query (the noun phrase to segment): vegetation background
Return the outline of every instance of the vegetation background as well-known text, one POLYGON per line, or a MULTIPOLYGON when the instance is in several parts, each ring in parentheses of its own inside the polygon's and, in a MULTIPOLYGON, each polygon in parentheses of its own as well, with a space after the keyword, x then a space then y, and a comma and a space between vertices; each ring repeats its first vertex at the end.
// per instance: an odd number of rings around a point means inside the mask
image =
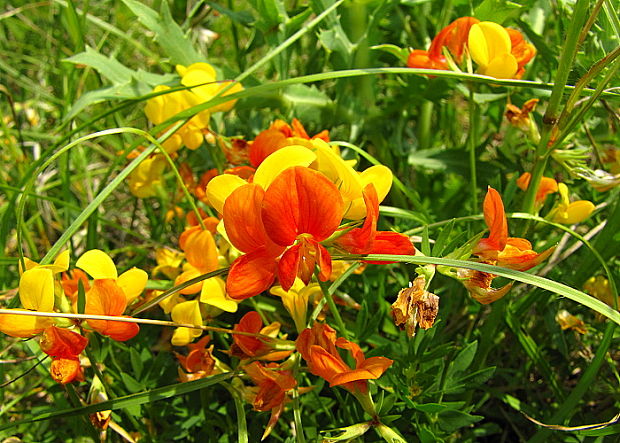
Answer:
MULTIPOLYGON (((252 139, 276 118, 301 120, 310 135, 328 128, 332 140, 342 141, 343 154, 367 166, 376 161, 391 168, 398 180, 381 208, 383 228, 411 234, 430 261, 446 256, 484 229, 480 206, 488 184, 501 191, 507 211, 522 213, 508 220, 514 236, 526 233, 537 251, 558 244, 555 255, 535 273, 581 291, 586 280, 610 270, 611 290, 618 278, 620 210, 617 187, 600 193, 578 171, 609 170, 608 153, 616 153, 619 127, 618 58, 620 28, 615 1, 382 0, 148 1, 10 1, 0 9, 0 190, 0 278, 3 306, 12 302, 18 282, 18 243, 27 257, 42 258, 54 245, 69 246, 74 257, 93 247, 108 251, 123 270, 136 265, 149 272, 155 265, 154 251, 161 246, 176 247, 185 220, 165 217, 176 205, 189 212, 190 204, 179 195, 172 171, 165 176, 165 193, 142 200, 131 195, 122 179, 106 188, 127 166, 118 153, 148 142, 141 132, 128 129, 99 133, 113 128, 152 129, 143 112, 146 97, 157 83, 174 82, 174 64, 200 59, 215 65, 221 78, 241 78, 246 90, 231 112, 212 115, 211 130, 224 136, 252 139), (426 48, 435 34, 455 18, 470 15, 520 29, 539 51, 521 81, 492 81, 465 74, 426 76, 403 69, 409 48, 426 48), (570 107, 569 88, 561 98, 565 136, 546 165, 545 174, 569 184, 572 193, 598 206, 590 219, 570 229, 528 215, 525 193, 517 188, 515 180, 537 162, 536 147, 524 132, 510 125, 504 117, 507 101, 520 106, 531 97, 541 100, 532 117, 541 129, 551 93, 565 89, 556 86, 559 71, 567 73, 566 84, 574 85, 585 76, 584 88, 570 107), (582 29, 591 16, 594 22, 568 63, 560 58, 569 36, 582 29), (18 202, 25 202, 23 220, 15 216, 18 202), (316 17, 332 5, 333 11, 317 21, 316 17), (40 165, 71 144, 47 166, 40 165)), ((610 421, 620 410, 618 333, 614 323, 584 304, 585 294, 569 297, 559 285, 554 292, 533 276, 530 285, 516 284, 507 296, 489 306, 475 302, 461 283, 438 273, 430 289, 442 299, 435 327, 419 331, 411 340, 391 322, 390 305, 415 274, 415 265, 402 264, 372 267, 343 281, 336 293, 348 295, 362 307, 340 311, 351 338, 365 347, 367 354, 391 357, 396 363, 372 388, 382 419, 409 441, 616 441, 620 426, 564 431, 542 428, 523 414, 549 424, 572 426, 610 421), (586 334, 561 329, 555 315, 564 308, 587 324, 586 334)), ((145 325, 137 337, 123 344, 91 335, 89 360, 105 369, 105 383, 115 428, 107 430, 107 441, 120 441, 122 433, 142 441, 257 441, 269 419, 216 380, 187 386, 177 382, 177 362, 169 347, 169 329, 145 325)), ((98 408, 81 406, 90 384, 57 385, 43 364, 34 366, 41 353, 32 342, 3 337, 0 343, 0 381, 6 382, 0 390, 0 436, 8 441, 97 441, 102 437, 85 415, 98 408)), ((347 392, 305 379, 314 389, 289 406, 269 438, 273 441, 312 441, 335 434, 323 432, 365 421, 363 411, 347 392), (301 409, 304 437, 291 433, 293 416, 301 409)), ((226 164, 221 152, 206 143, 198 151, 180 150, 178 162, 188 162, 196 174, 226 164)), ((258 309, 279 320, 282 309, 271 297, 251 299, 243 309, 258 309)), ((230 328, 239 317, 223 314, 216 324, 230 328)), ((167 319, 157 307, 146 312, 149 318, 167 319)), ((544 216, 557 200, 553 196, 539 212, 544 216)), ((227 340, 215 335, 216 348, 226 348, 227 340)), ((149 281, 149 289, 166 287, 166 282, 149 281)), ((359 440, 380 440, 370 432, 359 440)))

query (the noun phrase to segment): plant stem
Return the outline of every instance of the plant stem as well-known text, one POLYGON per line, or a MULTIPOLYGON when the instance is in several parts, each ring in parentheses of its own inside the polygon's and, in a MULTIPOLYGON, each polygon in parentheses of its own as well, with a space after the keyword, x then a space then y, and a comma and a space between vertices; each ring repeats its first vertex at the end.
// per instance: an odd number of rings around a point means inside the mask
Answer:
POLYGON ((536 157, 531 179, 524 200, 523 208, 525 212, 533 214, 535 210, 535 199, 546 165, 549 153, 548 146, 557 127, 560 105, 571 68, 578 49, 579 38, 583 30, 589 5, 589 0, 578 0, 574 7, 572 18, 560 58, 551 95, 543 120, 542 134, 536 150, 536 157))
POLYGON ((470 191, 473 201, 473 211, 475 214, 478 210, 477 185, 476 166, 476 152, 477 130, 477 118, 476 114, 477 108, 474 99, 474 94, 473 85, 470 85, 470 91, 468 103, 469 115, 469 126, 468 145, 470 169, 470 191))

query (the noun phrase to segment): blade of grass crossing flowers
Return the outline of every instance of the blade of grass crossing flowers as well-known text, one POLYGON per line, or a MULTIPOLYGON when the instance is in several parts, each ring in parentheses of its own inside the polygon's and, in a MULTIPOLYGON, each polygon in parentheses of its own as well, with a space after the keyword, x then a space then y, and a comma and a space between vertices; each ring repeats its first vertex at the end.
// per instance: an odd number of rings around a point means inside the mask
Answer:
POLYGON ((506 268, 499 267, 481 263, 459 260, 431 257, 396 255, 371 254, 361 257, 358 256, 334 257, 331 258, 361 259, 375 261, 394 261, 415 264, 431 264, 482 271, 504 277, 524 283, 536 286, 572 300, 585 306, 599 313, 620 325, 620 313, 599 300, 584 293, 576 289, 555 281, 538 276, 506 268))
POLYGON ((229 392, 234 402, 237 416, 238 443, 248 443, 248 435, 246 418, 245 414, 244 405, 243 399, 241 393, 234 387, 228 383, 222 383, 222 386, 226 388, 229 392))
POLYGON ((170 385, 130 395, 83 407, 74 408, 59 410, 56 408, 36 414, 32 414, 29 418, 1 425, 0 430, 6 430, 21 425, 35 422, 79 415, 91 414, 95 412, 106 410, 116 410, 158 401, 177 396, 182 395, 220 383, 221 383, 231 378, 236 374, 233 372, 216 375, 202 379, 170 385))
MULTIPOLYGON (((41 264, 47 264, 58 254, 64 245, 75 233, 86 220, 143 160, 156 150, 169 136, 182 126, 183 122, 179 122, 163 135, 159 139, 155 140, 151 135, 143 131, 132 128, 119 128, 102 131, 82 137, 68 145, 64 147, 53 155, 41 166, 41 170, 53 161, 60 155, 72 147, 83 141, 101 136, 124 132, 131 133, 142 136, 148 139, 152 144, 148 147, 116 176, 91 202, 65 231, 52 247, 41 261, 41 264)), ((20 231, 20 220, 23 227, 23 213, 25 200, 20 199, 17 216, 18 218, 18 236, 20 231)), ((26 191, 30 193, 36 174, 27 185, 26 191)), ((24 252, 20 250, 20 256, 24 252)))

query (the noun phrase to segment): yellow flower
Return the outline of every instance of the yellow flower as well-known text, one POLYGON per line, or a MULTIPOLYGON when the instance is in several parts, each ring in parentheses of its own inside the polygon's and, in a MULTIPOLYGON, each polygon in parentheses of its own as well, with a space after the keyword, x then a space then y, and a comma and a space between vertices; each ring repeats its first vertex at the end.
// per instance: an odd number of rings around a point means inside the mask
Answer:
POLYGON ((472 59, 478 64, 478 70, 480 74, 491 76, 497 78, 514 78, 519 68, 516 57, 511 53, 512 45, 510 36, 507 30, 499 24, 492 22, 481 22, 476 24, 472 25, 468 37, 468 45, 472 59))
MULTIPOLYGON (((172 321, 178 323, 190 324, 198 326, 203 322, 198 300, 192 300, 179 303, 172 309, 171 314, 172 321)), ((184 327, 178 327, 173 334, 171 341, 172 344, 176 346, 184 346, 191 342, 202 334, 202 330, 184 327)))
POLYGON ((613 292, 612 291, 608 280, 604 276, 599 275, 599 276, 589 278, 584 285, 584 290, 591 295, 602 301, 608 305, 613 308, 620 306, 620 297, 614 302, 613 292))
POLYGON ((152 275, 154 276, 161 273, 170 279, 174 279, 180 272, 181 264, 184 257, 183 253, 167 248, 160 248, 155 251, 155 257, 157 264, 152 271, 152 275))
POLYGON ((128 305, 141 294, 145 287, 148 280, 148 274, 142 270, 134 267, 123 273, 119 276, 115 265, 111 258, 104 252, 97 249, 86 251, 77 261, 76 266, 84 271, 96 280, 103 279, 113 279, 122 290, 125 295, 127 304, 128 305))
MULTIPOLYGON (((185 86, 201 85, 188 90, 177 91, 151 98, 147 101, 145 112, 150 121, 156 125, 160 124, 177 114, 185 110, 210 100, 224 88, 232 82, 218 82, 213 68, 208 63, 196 63, 187 67, 177 64, 176 69, 181 77, 181 83, 185 86)), ((193 150, 198 148, 203 142, 203 133, 208 127, 211 113, 230 110, 236 101, 232 100, 202 111, 195 115, 164 143, 164 147, 168 153, 176 151, 183 145, 193 150)), ((236 84, 224 94, 236 93, 243 89, 240 84, 236 84)), ((154 88, 153 92, 161 92, 169 90, 168 86, 160 85, 154 88)))
MULTIPOLYGON (((69 251, 67 250, 58 255, 53 264, 47 265, 41 265, 27 258, 24 259, 24 269, 20 266, 21 275, 19 285, 19 295, 21 303, 24 309, 12 309, 16 311, 29 311, 52 312, 54 308, 54 295, 55 289, 54 274, 68 270, 69 261, 69 251)), ((25 338, 34 336, 53 324, 53 319, 43 317, 27 316, 16 314, 0 314, 0 332, 15 337, 25 338)))
POLYGON ((306 327, 307 304, 310 298, 321 294, 321 290, 318 284, 312 283, 307 286, 297 277, 289 291, 285 291, 281 286, 275 286, 270 289, 270 293, 281 297, 283 304, 293 319, 295 323, 298 332, 303 331, 306 327))
POLYGON ((142 161, 134 171, 132 171, 128 177, 128 185, 131 193, 138 198, 143 198, 152 197, 157 195, 157 188, 161 186, 162 182, 162 176, 167 164, 164 156, 159 154, 150 157, 142 161))
POLYGON ((557 223, 568 224, 572 224, 579 223, 587 219, 596 208, 592 202, 584 200, 575 201, 571 203, 569 199, 569 194, 568 187, 563 183, 558 184, 558 190, 560 194, 561 202, 550 212, 549 216, 551 220, 557 223))
POLYGON ((587 327, 585 323, 580 319, 571 314, 566 310, 560 310, 556 315, 555 319, 561 327, 562 330, 571 329, 581 334, 587 333, 587 327))

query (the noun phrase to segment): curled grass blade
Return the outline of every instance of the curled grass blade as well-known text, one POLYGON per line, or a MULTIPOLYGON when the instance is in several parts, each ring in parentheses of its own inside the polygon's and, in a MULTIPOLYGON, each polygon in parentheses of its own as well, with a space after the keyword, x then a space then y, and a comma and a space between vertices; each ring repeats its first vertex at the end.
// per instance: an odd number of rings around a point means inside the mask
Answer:
POLYGON ((620 313, 599 300, 571 287, 549 279, 526 273, 496 266, 481 263, 459 260, 431 257, 398 255, 371 254, 363 257, 357 256, 334 256, 331 258, 354 259, 361 259, 373 261, 392 261, 422 265, 431 264, 459 268, 470 269, 493 274, 504 277, 541 288, 570 299, 591 309, 608 318, 620 326, 620 313))

